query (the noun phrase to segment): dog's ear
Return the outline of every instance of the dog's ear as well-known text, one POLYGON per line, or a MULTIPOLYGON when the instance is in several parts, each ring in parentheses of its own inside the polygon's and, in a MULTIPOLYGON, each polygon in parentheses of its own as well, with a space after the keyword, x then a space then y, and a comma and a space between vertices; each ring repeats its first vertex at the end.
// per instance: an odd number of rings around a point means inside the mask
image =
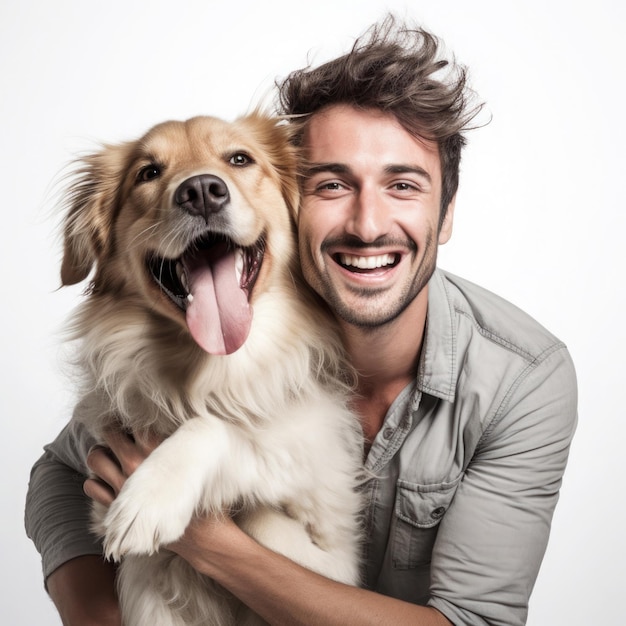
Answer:
POLYGON ((275 119, 273 136, 275 160, 274 165, 280 176, 282 193, 293 220, 296 224, 300 200, 300 193, 298 171, 299 173, 299 149, 295 144, 296 131, 293 125, 285 120, 275 119))
POLYGON ((126 143, 118 145, 106 145, 98 152, 86 156, 79 160, 73 181, 68 188, 66 207, 66 214, 63 225, 64 250, 61 271, 62 286, 75 284, 87 278, 93 266, 106 250, 109 241, 124 176, 135 143, 126 143))
POLYGON ((292 219, 296 224, 300 195, 298 183, 298 164, 299 150, 295 142, 296 131, 295 126, 285 119, 268 114, 259 108, 239 120, 239 122, 247 133, 256 138, 263 147, 277 175, 277 179, 281 187, 283 197, 289 209, 292 219))
POLYGON ((283 155, 282 164, 278 167, 283 169, 281 179, 283 195, 295 223, 297 224, 299 207, 301 198, 301 192, 299 183, 300 157, 300 150, 295 144, 294 138, 295 136, 294 127, 287 122, 281 122, 277 124, 277 130, 281 135, 280 140, 282 144, 283 155))

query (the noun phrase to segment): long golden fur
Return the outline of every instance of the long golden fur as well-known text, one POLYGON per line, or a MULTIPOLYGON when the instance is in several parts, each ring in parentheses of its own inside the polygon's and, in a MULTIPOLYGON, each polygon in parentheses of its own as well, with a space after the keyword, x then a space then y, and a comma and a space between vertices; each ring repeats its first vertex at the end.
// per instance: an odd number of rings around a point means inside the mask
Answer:
POLYGON ((231 123, 207 117, 157 125, 138 141, 109 146, 83 159, 68 194, 62 279, 64 286, 90 278, 88 294, 73 319, 72 336, 80 342, 79 359, 86 377, 76 414, 96 437, 110 424, 120 425, 140 437, 148 432, 167 437, 129 479, 108 512, 96 506, 94 527, 103 537, 106 556, 121 561, 119 588, 126 625, 257 624, 259 619, 162 547, 180 537, 195 512, 233 512, 244 529, 269 547, 327 576, 352 584, 358 583, 359 501, 356 486, 362 454, 361 433, 347 405, 342 349, 332 321, 306 288, 300 274, 295 237, 298 198, 295 153, 289 142, 289 127, 256 112, 231 123), (206 285, 212 283, 210 303, 204 307, 206 285))

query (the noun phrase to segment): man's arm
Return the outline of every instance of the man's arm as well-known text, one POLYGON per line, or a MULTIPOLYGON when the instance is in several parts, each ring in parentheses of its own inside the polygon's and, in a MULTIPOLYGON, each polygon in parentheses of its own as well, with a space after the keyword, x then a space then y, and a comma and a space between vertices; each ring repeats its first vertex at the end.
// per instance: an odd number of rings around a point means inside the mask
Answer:
POLYGON ((50 597, 54 603, 65 626, 121 626, 121 619, 115 584, 115 566, 107 562, 100 556, 87 555, 74 558, 58 567, 47 579, 47 586, 50 597))
POLYGON ((552 353, 517 380, 481 440, 451 504, 441 523, 432 555, 430 606, 434 606, 457 624, 494 624, 521 625, 526 622, 528 603, 548 541, 551 523, 559 492, 577 419, 577 393, 575 372, 568 352, 563 348, 552 353))
POLYGON ((292 561, 261 546, 245 534, 229 519, 196 518, 191 524, 182 539, 169 547, 189 562, 195 569, 217 581, 272 625, 301 626, 375 626, 410 624, 417 626, 452 626, 450 622, 436 609, 412 604, 362 589, 335 582, 302 567, 292 561))
POLYGON ((92 442, 83 428, 73 423, 64 429, 35 464, 32 470, 26 499, 25 518, 26 531, 40 553, 47 590, 66 626, 79 626, 95 624, 107 625, 120 623, 114 580, 114 567, 103 560, 100 542, 89 531, 90 502, 83 492, 83 482, 86 474, 85 455, 92 442))
MULTIPOLYGON (((450 622, 436 609, 418 606, 365 590, 335 582, 304 568, 284 557, 263 547, 247 535, 229 518, 222 519, 208 516, 194 519, 181 539, 168 547, 185 559, 198 571, 217 581, 272 625, 350 626, 413 624, 417 626, 450 626, 450 622)), ((89 467, 103 482, 88 481, 85 486, 87 493, 103 505, 109 506, 122 487, 124 482, 148 455, 154 444, 139 444, 121 433, 110 432, 106 440, 118 462, 102 449, 95 449, 89 456, 89 467), (110 489, 104 489, 102 483, 109 485, 110 489)))

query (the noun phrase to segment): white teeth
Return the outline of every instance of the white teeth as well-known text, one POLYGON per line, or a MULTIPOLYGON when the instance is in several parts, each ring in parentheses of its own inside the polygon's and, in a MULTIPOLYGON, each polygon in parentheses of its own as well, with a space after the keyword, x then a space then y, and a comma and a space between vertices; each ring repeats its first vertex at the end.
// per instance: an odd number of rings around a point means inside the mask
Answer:
POLYGON ((186 273, 182 264, 180 262, 176 264, 176 272, 179 279, 183 287, 187 291, 189 291, 189 287, 186 273))
POLYGON ((193 296, 190 292, 187 296, 187 301, 191 303, 193 300, 193 296))
POLYGON ((240 249, 236 249, 235 254, 235 268, 236 274, 237 284, 241 284, 241 279, 244 267, 244 252, 240 249))
POLYGON ((340 261, 343 265, 348 266, 355 267, 359 269, 373 269, 382 267, 393 264, 395 260, 395 255, 391 254, 386 254, 375 256, 366 256, 368 257, 350 255, 346 254, 340 254, 340 261))

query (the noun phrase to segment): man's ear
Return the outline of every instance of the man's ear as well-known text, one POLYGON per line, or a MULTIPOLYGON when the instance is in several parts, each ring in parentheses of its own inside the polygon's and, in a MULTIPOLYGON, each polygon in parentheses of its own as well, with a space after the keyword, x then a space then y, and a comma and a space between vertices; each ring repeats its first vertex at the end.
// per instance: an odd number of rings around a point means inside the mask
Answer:
POLYGON ((454 213, 456 198, 456 193, 448 205, 444 218, 439 231, 438 242, 441 245, 447 243, 452 235, 453 225, 454 213))

